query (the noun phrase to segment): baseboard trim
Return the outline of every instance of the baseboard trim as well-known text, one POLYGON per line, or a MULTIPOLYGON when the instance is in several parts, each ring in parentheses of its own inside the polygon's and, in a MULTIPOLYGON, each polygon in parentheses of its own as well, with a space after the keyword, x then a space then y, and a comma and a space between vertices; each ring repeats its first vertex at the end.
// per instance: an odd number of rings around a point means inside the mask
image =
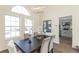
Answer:
POLYGON ((8 49, 6 49, 1 51, 0 52, 1 53, 9 53, 8 49))

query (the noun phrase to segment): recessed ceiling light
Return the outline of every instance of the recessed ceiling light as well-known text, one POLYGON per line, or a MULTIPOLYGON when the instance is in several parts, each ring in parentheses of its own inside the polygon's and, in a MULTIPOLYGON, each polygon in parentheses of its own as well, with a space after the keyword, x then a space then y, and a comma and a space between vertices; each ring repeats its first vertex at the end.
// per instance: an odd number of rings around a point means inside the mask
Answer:
POLYGON ((35 9, 41 9, 41 7, 34 7, 36 8, 32 8, 35 9))
POLYGON ((30 9, 36 10, 43 9, 46 7, 34 7, 30 9))

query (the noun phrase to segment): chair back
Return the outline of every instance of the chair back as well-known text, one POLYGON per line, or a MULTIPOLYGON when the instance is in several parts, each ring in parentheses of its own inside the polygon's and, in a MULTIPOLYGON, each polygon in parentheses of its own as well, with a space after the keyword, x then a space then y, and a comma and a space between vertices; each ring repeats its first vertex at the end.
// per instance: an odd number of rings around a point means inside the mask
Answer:
POLYGON ((53 53, 53 40, 55 37, 56 36, 51 36, 49 46, 49 53, 53 53))
POLYGON ((31 35, 27 33, 25 34, 24 35, 24 39, 27 39, 31 37, 31 35))
POLYGON ((16 47, 13 40, 10 40, 8 44, 8 47, 9 53, 16 53, 17 52, 16 47))
POLYGON ((45 38, 42 42, 41 49, 40 48, 40 53, 48 53, 49 51, 49 45, 51 37, 47 37, 49 38, 45 38))

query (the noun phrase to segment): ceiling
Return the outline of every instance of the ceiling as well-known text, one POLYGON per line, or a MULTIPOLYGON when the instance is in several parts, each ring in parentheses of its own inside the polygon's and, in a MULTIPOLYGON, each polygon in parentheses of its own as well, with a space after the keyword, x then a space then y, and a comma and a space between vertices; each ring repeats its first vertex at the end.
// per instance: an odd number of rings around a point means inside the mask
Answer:
MULTIPOLYGON (((47 6, 45 5, 21 5, 28 10, 30 12, 38 13, 43 12, 45 11, 43 10, 45 10, 47 6)), ((12 9, 12 7, 16 6, 14 5, 0 5, 0 10, 3 10, 8 11, 12 9)))
POLYGON ((44 12, 44 11, 47 6, 41 5, 27 5, 29 6, 24 6, 24 7, 32 12, 37 13, 44 12))

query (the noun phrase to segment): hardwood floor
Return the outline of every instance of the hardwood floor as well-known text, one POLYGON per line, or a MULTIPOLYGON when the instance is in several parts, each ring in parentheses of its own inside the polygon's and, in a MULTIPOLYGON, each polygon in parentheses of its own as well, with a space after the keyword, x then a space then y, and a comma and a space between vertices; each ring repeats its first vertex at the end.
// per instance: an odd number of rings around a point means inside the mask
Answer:
POLYGON ((72 39, 70 38, 65 37, 61 37, 60 40, 60 44, 55 44, 54 42, 54 47, 53 52, 56 53, 78 53, 78 51, 74 50, 72 47, 72 39))

